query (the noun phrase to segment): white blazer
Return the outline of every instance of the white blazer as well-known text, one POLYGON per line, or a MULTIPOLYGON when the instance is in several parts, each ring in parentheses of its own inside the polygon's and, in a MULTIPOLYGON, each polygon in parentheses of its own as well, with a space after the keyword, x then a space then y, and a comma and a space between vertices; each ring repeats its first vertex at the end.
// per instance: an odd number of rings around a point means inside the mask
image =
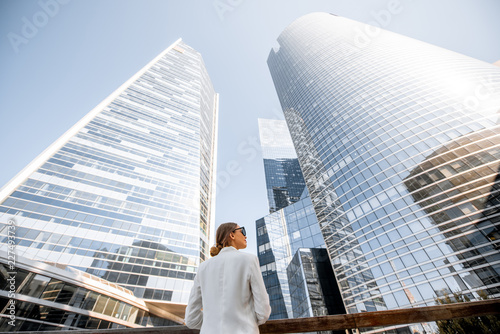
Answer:
POLYGON ((185 315, 185 322, 188 328, 201 329, 199 334, 246 334, 259 333, 258 325, 263 324, 269 318, 271 311, 268 294, 267 294, 261 273, 258 258, 254 255, 238 251, 233 247, 224 247, 218 255, 202 263, 194 280, 194 285, 191 291, 185 315))

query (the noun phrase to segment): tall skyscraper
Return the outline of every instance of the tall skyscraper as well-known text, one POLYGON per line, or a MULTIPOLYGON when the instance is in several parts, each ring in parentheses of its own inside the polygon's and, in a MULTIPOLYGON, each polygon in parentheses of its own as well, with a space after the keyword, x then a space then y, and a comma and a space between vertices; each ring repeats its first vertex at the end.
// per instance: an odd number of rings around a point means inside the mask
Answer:
POLYGON ((460 291, 473 297, 482 289, 492 296, 500 297, 500 269, 497 177, 500 165, 500 150, 498 113, 500 105, 500 69, 490 64, 396 34, 327 13, 312 13, 298 19, 288 26, 278 38, 279 47, 270 52, 268 64, 297 153, 302 170, 348 313, 428 305, 434 304, 434 297, 454 291, 460 291))
POLYGON ((262 119, 258 119, 259 131, 263 157, 270 214, 299 200, 305 188, 305 184, 295 150, 288 129, 284 120, 262 119))
MULTIPOLYGON (((290 292, 287 270, 293 257, 300 249, 311 248, 326 248, 303 177, 285 121, 277 120, 259 119, 260 138, 263 154, 270 209, 270 214, 256 221, 258 256, 267 291, 270 296, 272 312, 270 318, 277 319, 292 318, 298 316, 306 316, 306 312, 297 313, 291 300, 301 298, 307 294, 301 285, 294 290, 300 295, 292 296, 290 292), (282 202, 283 206, 272 210, 275 203, 274 192, 268 191, 274 186, 279 185, 278 181, 294 192, 302 191, 301 196, 296 199, 289 196, 286 201, 282 202), (273 167, 284 163, 296 168, 290 169, 273 167)), ((306 275, 318 276, 312 265, 306 275)), ((336 280, 332 274, 329 278, 336 287, 336 280)), ((312 301, 315 307, 321 303, 317 301, 312 301)), ((311 301, 307 300, 306 304, 311 305, 311 301)))
POLYGON ((258 256, 267 291, 270 297, 272 312, 270 318, 277 319, 294 318, 294 313, 289 288, 287 269, 295 253, 301 248, 324 248, 325 244, 321 233, 307 189, 305 189, 303 198, 295 203, 261 218, 256 221, 258 256))
MULTIPOLYGON (((187 301, 198 264, 207 258, 209 241, 214 222, 218 100, 200 53, 179 39, 138 72, 69 130, 23 170, 0 191, 1 236, 7 236, 7 221, 13 221, 16 226, 16 254, 25 258, 73 267, 124 287, 138 297, 167 311, 176 310, 187 301)), ((6 250, 7 242, 1 242, 2 252, 6 250)))

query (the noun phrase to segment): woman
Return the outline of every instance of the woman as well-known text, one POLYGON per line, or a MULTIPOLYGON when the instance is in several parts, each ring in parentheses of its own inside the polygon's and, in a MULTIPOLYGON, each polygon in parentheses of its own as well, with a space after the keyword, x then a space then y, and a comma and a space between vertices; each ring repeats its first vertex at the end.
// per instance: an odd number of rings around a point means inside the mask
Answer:
POLYGON ((239 226, 235 223, 224 223, 219 226, 216 233, 216 245, 209 250, 212 258, 200 264, 191 292, 186 310, 185 323, 190 328, 201 329, 200 334, 220 333, 225 334, 244 334, 259 333, 258 325, 262 324, 269 318, 271 311, 269 300, 260 270, 258 258, 254 255, 237 251, 246 248, 247 244, 245 228, 239 226))

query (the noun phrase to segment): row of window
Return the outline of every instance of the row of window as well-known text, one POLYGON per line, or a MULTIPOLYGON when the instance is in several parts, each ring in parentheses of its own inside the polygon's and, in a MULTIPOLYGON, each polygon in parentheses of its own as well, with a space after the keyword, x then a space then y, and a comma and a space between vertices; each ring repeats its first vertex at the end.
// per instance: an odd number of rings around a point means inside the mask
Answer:
MULTIPOLYGON (((21 269, 16 269, 16 293, 22 295, 62 304, 106 315, 129 322, 137 323, 138 319, 137 317, 140 311, 144 312, 139 308, 100 293, 52 278, 39 274, 31 273, 21 269)), ((0 286, 2 290, 10 291, 10 283, 7 279, 9 270, 4 264, 0 264, 0 286)), ((2 313, 10 312, 4 309, 2 313)))

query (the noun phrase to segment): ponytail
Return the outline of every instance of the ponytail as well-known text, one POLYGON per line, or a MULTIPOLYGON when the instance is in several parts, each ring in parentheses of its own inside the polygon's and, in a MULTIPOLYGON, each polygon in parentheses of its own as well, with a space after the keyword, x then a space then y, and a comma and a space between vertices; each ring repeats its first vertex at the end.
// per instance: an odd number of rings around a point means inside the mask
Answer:
POLYGON ((237 224, 233 222, 227 222, 229 223, 224 223, 220 225, 217 229, 216 234, 216 243, 210 250, 210 255, 213 257, 219 254, 220 250, 223 248, 228 246, 229 237, 230 233, 232 233, 237 226, 237 224))

